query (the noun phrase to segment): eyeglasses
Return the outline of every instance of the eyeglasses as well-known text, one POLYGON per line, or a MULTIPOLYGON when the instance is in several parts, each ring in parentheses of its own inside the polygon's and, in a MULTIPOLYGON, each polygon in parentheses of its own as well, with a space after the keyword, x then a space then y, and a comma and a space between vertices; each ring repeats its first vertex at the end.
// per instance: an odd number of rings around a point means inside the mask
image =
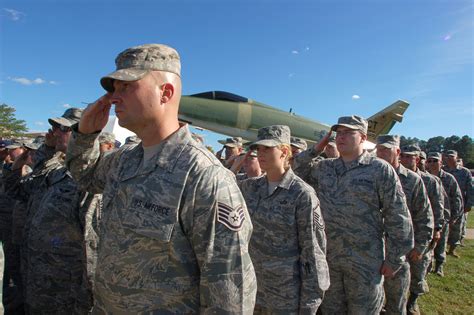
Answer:
POLYGON ((435 159, 429 159, 425 162, 428 163, 438 163, 439 161, 435 159))
POLYGON ((65 133, 71 131, 71 128, 69 127, 57 124, 55 124, 51 127, 53 127, 53 132, 55 129, 59 129, 60 131, 65 133))

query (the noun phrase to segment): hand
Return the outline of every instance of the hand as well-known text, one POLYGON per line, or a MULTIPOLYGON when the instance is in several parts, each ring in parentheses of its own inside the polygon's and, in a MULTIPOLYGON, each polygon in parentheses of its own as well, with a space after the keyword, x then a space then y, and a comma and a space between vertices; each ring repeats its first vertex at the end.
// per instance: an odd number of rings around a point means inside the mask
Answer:
POLYGON ((221 160, 223 151, 224 151, 225 147, 225 145, 222 149, 216 152, 216 157, 220 160, 221 160))
POLYGON ((332 132, 332 130, 330 130, 319 142, 314 145, 314 150, 317 152, 323 152, 325 148, 329 142, 332 132))
POLYGON ((56 137, 54 135, 52 130, 50 129, 49 129, 45 136, 45 145, 51 148, 55 148, 56 144, 56 137))
POLYGON ((408 255, 409 260, 413 262, 417 262, 421 261, 423 255, 419 251, 414 248, 414 249, 411 250, 408 255))
POLYGON ((437 243, 440 240, 441 236, 441 231, 435 231, 433 237, 433 242, 437 243))
POLYGON ((111 99, 112 93, 107 93, 101 97, 95 102, 88 105, 84 111, 80 120, 78 129, 80 133, 85 134, 89 134, 97 132, 103 129, 107 123, 109 116, 110 109, 112 104, 111 99))
POLYGON ((396 273, 385 261, 382 265, 380 272, 382 275, 388 278, 392 278, 394 277, 396 273))
POLYGON ((234 159, 232 166, 230 170, 235 174, 237 174, 240 170, 241 169, 244 162, 250 154, 251 152, 250 150, 244 155, 240 155, 234 159))

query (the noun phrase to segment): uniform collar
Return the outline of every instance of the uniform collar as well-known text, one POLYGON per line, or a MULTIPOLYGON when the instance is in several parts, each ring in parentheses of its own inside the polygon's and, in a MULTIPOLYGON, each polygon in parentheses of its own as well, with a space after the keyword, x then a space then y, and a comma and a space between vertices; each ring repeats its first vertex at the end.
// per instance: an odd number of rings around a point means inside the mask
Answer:
POLYGON ((180 128, 159 144, 153 157, 145 167, 141 167, 143 161, 144 151, 141 143, 132 149, 130 153, 127 157, 128 166, 121 175, 122 180, 126 180, 135 176, 149 173, 155 170, 156 166, 158 166, 168 172, 172 172, 184 149, 188 144, 189 142, 193 141, 191 134, 187 125, 182 125, 180 128))
POLYGON ((399 164, 399 167, 397 169, 397 174, 399 175, 403 175, 404 177, 408 177, 408 169, 406 168, 401 164, 399 164))

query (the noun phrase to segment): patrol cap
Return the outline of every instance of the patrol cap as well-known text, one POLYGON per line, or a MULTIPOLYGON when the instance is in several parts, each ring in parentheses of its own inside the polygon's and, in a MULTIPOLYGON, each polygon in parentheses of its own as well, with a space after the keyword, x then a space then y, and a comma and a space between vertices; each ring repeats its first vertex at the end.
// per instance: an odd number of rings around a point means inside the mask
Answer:
POLYGON ((263 127, 258 130, 258 135, 256 141, 250 144, 250 148, 253 149, 258 145, 261 145, 269 147, 273 147, 277 146, 281 144, 291 144, 290 128, 285 125, 273 125, 271 126, 263 127))
POLYGON ((242 147, 243 145, 243 141, 241 137, 234 137, 232 138, 227 138, 224 140, 218 140, 219 143, 222 144, 227 147, 242 147))
POLYGON ((101 132, 98 138, 100 144, 105 143, 114 143, 115 145, 115 135, 113 133, 105 132, 101 132))
POLYGON ((420 159, 425 159, 426 161, 427 156, 425 152, 424 151, 420 151, 420 159))
POLYGON ((31 150, 38 150, 40 146, 44 143, 45 139, 45 136, 37 136, 33 141, 29 141, 24 143, 24 147, 25 147, 31 150))
POLYGON ((345 116, 341 117, 338 119, 338 123, 332 126, 330 130, 335 131, 339 127, 345 127, 353 130, 357 130, 363 133, 363 134, 367 134, 368 124, 367 120, 361 117, 356 115, 351 115, 353 116, 345 116))
POLYGON ((24 143, 18 140, 12 140, 10 144, 9 144, 4 148, 9 149, 15 149, 20 148, 24 146, 24 143))
POLYGON ((173 73, 180 76, 181 67, 179 54, 176 50, 166 45, 160 44, 144 44, 146 45, 137 46, 126 49, 119 54, 115 60, 116 68, 117 70, 101 78, 100 82, 103 88, 112 93, 114 89, 113 84, 113 80, 128 81, 137 81, 152 71, 164 71, 173 73))
POLYGON ((445 153, 446 155, 451 156, 456 156, 458 155, 457 151, 453 150, 447 150, 445 153))
POLYGON ((442 157, 441 153, 437 152, 429 152, 427 156, 428 159, 434 159, 441 160, 442 158, 442 157))
POLYGON ((386 148, 399 148, 400 142, 400 137, 397 135, 379 135, 376 140, 377 147, 378 146, 382 146, 386 148))
POLYGON ((48 119, 48 122, 52 125, 58 124, 63 126, 70 127, 75 124, 79 122, 82 115, 83 110, 82 109, 71 107, 73 108, 68 108, 61 117, 52 118, 48 119))
POLYGON ((401 153, 405 154, 406 155, 417 155, 417 156, 421 154, 421 150, 417 145, 413 144, 409 145, 406 145, 401 148, 401 153))
POLYGON ((290 138, 291 144, 291 146, 293 146, 297 148, 302 150, 306 150, 307 148, 307 142, 304 140, 300 138, 296 137, 292 137, 290 138))

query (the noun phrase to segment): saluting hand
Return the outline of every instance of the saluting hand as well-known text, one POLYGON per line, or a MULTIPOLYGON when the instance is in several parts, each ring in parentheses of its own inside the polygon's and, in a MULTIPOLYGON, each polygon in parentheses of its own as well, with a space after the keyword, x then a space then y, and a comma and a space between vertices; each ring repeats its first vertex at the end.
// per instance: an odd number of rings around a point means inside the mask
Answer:
POLYGON ((325 148, 329 142, 332 132, 332 130, 330 130, 319 142, 314 145, 314 150, 317 152, 323 152, 325 148))
POLYGON ((81 119, 79 123, 79 132, 85 134, 89 134, 97 132, 103 129, 107 123, 111 106, 111 99, 112 93, 107 93, 101 97, 93 103, 89 104, 83 112, 81 119))

